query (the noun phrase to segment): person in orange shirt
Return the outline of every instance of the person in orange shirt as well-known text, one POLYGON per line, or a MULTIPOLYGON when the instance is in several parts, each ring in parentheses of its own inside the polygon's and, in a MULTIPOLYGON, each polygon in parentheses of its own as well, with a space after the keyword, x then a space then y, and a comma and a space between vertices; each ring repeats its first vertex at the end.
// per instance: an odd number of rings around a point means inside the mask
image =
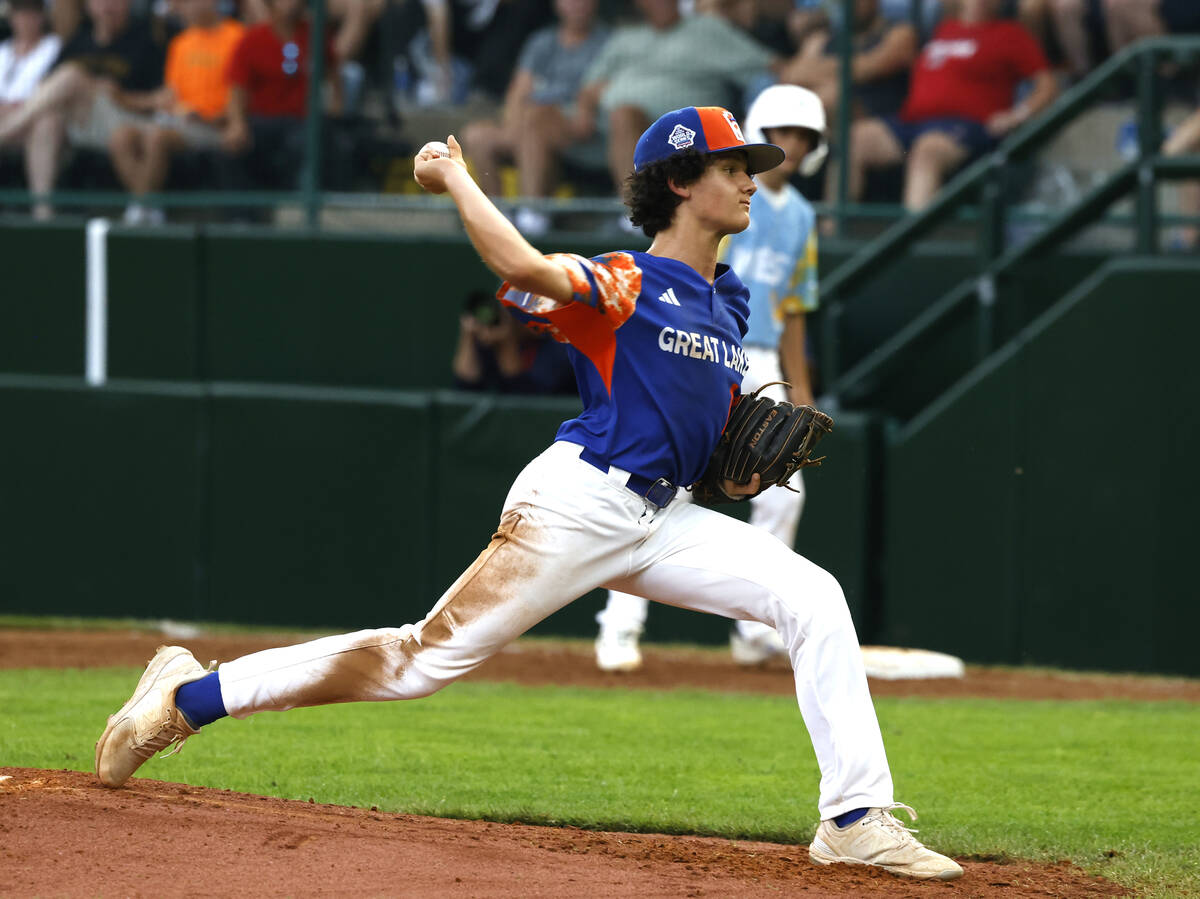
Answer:
POLYGON ((163 86, 155 98, 156 115, 149 124, 129 124, 114 131, 109 144, 113 165, 122 183, 134 197, 124 214, 126 224, 159 224, 166 219, 161 208, 144 205, 143 197, 164 187, 172 155, 186 149, 214 148, 220 145, 231 87, 226 70, 244 31, 240 22, 220 17, 217 0, 179 0, 178 7, 188 27, 169 43, 163 86))

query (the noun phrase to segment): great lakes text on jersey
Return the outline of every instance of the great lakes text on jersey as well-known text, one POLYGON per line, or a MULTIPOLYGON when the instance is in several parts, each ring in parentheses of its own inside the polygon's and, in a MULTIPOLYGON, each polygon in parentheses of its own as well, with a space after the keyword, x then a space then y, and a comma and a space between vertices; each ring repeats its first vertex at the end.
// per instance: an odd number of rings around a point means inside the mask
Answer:
POLYGON ((742 347, 711 336, 664 327, 659 333, 658 344, 661 351, 724 365, 744 376, 748 366, 746 355, 742 347))

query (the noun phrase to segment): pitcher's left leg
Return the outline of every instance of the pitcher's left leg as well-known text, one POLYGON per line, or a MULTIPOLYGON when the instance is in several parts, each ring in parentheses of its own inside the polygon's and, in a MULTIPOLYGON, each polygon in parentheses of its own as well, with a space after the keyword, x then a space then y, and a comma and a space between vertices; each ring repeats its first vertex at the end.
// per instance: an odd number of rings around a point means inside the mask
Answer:
POLYGON ((840 585, 832 576, 763 531, 709 509, 688 504, 668 513, 639 556, 641 564, 634 576, 609 586, 634 592, 659 602, 733 618, 757 620, 776 628, 787 646, 794 671, 799 705, 813 744, 821 773, 819 810, 823 819, 861 808, 891 805, 892 781, 855 631, 840 585))
MULTIPOLYGON (((801 473, 797 471, 789 483, 790 489, 783 487, 771 487, 750 500, 751 512, 749 519, 750 525, 773 535, 790 548, 795 548, 796 535, 805 500, 804 486, 801 473)), ((757 665, 787 651, 775 629, 759 621, 740 620, 736 622, 731 640, 731 649, 735 661, 743 665, 757 665)))

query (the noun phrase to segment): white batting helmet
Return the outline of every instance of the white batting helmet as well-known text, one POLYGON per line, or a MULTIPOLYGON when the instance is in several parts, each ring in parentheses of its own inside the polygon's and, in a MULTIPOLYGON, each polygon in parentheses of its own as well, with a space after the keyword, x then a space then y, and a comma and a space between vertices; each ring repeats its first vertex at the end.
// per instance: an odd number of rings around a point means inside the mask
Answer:
POLYGON ((749 108, 746 119, 746 139, 748 143, 762 143, 767 142, 763 129, 792 126, 810 129, 818 134, 818 145, 801 161, 800 170, 805 177, 816 174, 828 153, 828 145, 825 137, 826 117, 823 105, 818 96, 810 90, 794 85, 776 84, 765 89, 758 95, 749 108))

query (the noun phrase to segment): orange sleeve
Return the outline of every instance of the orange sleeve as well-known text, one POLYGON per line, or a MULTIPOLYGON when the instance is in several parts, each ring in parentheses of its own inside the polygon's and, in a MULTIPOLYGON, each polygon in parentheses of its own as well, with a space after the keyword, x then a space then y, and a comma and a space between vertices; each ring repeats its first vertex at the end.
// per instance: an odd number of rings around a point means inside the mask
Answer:
POLYGON ((496 295, 501 301, 531 316, 542 316, 570 305, 580 305, 588 307, 608 321, 610 330, 618 329, 633 313, 641 287, 641 272, 632 256, 627 253, 617 252, 592 259, 565 253, 548 254, 545 258, 561 267, 569 278, 573 295, 571 301, 565 304, 549 298, 518 290, 506 281, 496 295))
POLYGON ((642 274, 633 257, 617 251, 592 260, 575 254, 550 254, 545 258, 563 268, 569 278, 573 296, 567 303, 517 290, 506 281, 497 293, 498 298, 516 311, 518 318, 532 330, 548 333, 560 342, 570 343, 593 363, 610 392, 616 345, 615 332, 633 315, 641 288, 642 274))

